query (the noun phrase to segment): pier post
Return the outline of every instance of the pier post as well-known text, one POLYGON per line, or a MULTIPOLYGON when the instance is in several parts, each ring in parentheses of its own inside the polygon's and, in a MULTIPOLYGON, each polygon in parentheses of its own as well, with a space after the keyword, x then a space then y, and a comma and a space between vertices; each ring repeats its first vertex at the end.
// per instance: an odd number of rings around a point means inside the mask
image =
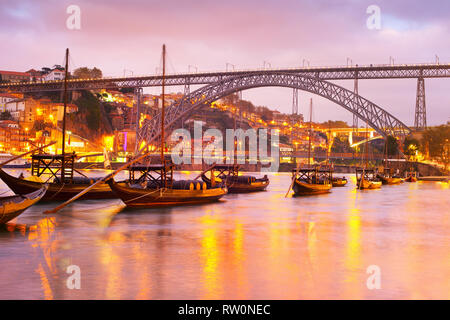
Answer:
POLYGON ((417 83, 416 103, 415 114, 415 119, 414 126, 416 130, 422 130, 426 129, 427 125, 426 118, 426 114, 425 91, 425 84, 424 79, 423 77, 419 77, 417 83))

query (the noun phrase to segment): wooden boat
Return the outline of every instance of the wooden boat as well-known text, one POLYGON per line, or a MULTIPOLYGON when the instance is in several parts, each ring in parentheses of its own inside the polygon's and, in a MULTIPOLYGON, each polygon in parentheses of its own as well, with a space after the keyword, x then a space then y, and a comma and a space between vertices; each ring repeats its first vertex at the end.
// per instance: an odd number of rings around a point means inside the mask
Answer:
POLYGON ((382 184, 382 182, 380 181, 371 181, 364 178, 363 178, 357 181, 357 188, 361 190, 366 189, 376 189, 381 188, 382 184))
POLYGON ((24 211, 29 207, 41 200, 45 194, 47 190, 48 186, 44 185, 39 189, 31 193, 25 194, 19 194, 11 196, 0 197, 0 225, 4 224, 20 215, 24 211))
POLYGON ((384 170, 383 174, 379 174, 377 175, 380 180, 381 180, 382 184, 386 185, 390 185, 399 184, 403 182, 401 178, 400 177, 396 177, 392 175, 390 168, 384 168, 384 170))
POLYGON ((404 181, 409 182, 417 182, 417 177, 412 175, 409 175, 408 177, 404 179, 404 181))
POLYGON ((402 180, 401 178, 393 177, 388 177, 380 175, 379 178, 381 180, 382 184, 389 185, 399 184, 403 181, 402 180))
POLYGON ((332 187, 332 184, 329 177, 330 171, 328 170, 321 170, 318 168, 306 168, 308 169, 297 170, 293 170, 293 176, 294 182, 292 187, 296 196, 307 195, 311 195, 322 194, 330 192, 332 187))
POLYGON ((364 189, 376 189, 381 188, 382 184, 382 181, 377 178, 377 174, 375 169, 367 169, 357 168, 356 171, 357 185, 357 189, 363 190, 364 189))
POLYGON ((0 153, 0 162, 5 162, 5 160, 9 162, 1 167, 6 168, 29 168, 31 167, 31 163, 29 161, 22 158, 19 158, 12 161, 8 161, 9 159, 13 158, 14 157, 12 154, 6 153, 0 153))
MULTIPOLYGON (((47 182, 40 179, 41 175, 34 176, 27 178, 15 177, 0 169, 0 177, 7 186, 16 194, 25 194, 34 192, 42 188, 46 184, 48 184, 48 189, 41 201, 65 201, 71 198, 91 185, 95 180, 82 177, 73 177, 70 179, 66 179, 66 183, 62 183, 59 179, 54 179, 51 183, 48 178, 47 182)), ((91 190, 79 199, 106 199, 117 198, 117 197, 106 183, 102 183, 97 185, 91 190)))
POLYGON ((247 175, 239 175, 239 165, 233 164, 228 165, 216 165, 212 167, 207 171, 202 173, 201 176, 202 180, 210 187, 214 187, 216 185, 222 185, 228 188, 228 193, 247 193, 252 192, 263 191, 266 189, 270 182, 266 174, 263 178, 257 178, 253 176, 247 175), (209 179, 206 174, 208 172, 211 174, 209 179))
POLYGON ((340 178, 336 177, 333 177, 332 180, 332 186, 335 187, 341 187, 345 186, 348 182, 346 178, 344 177, 340 178))
MULTIPOLYGON (((48 190, 42 198, 43 201, 58 200, 68 200, 82 191, 94 183, 94 179, 89 178, 74 168, 74 164, 77 157, 75 153, 65 153, 66 139, 65 140, 66 129, 66 110, 68 101, 67 92, 69 50, 67 48, 65 62, 64 95, 64 106, 62 126, 61 154, 33 154, 31 162, 31 177, 26 179, 13 177, 4 171, 0 169, 0 177, 8 186, 13 191, 17 194, 22 194, 31 193, 41 189, 44 184, 48 184, 48 190), (79 176, 74 176, 75 171, 79 176), (45 181, 41 179, 47 177, 45 181)), ((116 197, 107 184, 101 183, 80 198, 83 199, 107 199, 116 197)))
POLYGON ((107 180, 106 182, 114 193, 129 207, 138 208, 148 208, 187 205, 207 203, 217 201, 227 193, 227 187, 222 187, 208 188, 205 182, 190 180, 183 180, 177 181, 173 180, 173 164, 157 164, 146 166, 135 166, 130 168, 130 175, 134 176, 136 172, 140 172, 141 176, 136 179, 131 178, 125 182, 118 183, 111 179, 107 180))
POLYGON ((407 176, 404 180, 404 181, 409 182, 417 182, 418 178, 417 180, 417 172, 410 171, 407 176))
POLYGON ((297 169, 293 170, 290 189, 292 187, 295 196, 312 195, 322 194, 330 192, 332 187, 332 170, 331 166, 321 168, 318 166, 311 166, 311 149, 313 136, 312 133, 312 113, 313 103, 311 98, 310 101, 310 112, 308 140, 308 167, 300 169, 300 163, 298 163, 297 169))

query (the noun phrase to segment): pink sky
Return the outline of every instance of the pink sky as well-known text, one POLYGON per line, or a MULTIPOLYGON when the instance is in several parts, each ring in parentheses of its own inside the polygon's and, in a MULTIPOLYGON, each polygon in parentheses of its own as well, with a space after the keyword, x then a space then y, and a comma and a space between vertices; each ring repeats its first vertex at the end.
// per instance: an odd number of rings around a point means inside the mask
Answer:
MULTIPOLYGON (((304 58, 313 66, 345 65, 347 56, 360 65, 389 63, 389 56, 395 57, 395 62, 404 64, 434 62, 437 54, 441 63, 450 63, 449 18, 450 2, 445 0, 411 1, 303 1, 275 0, 227 1, 130 1, 98 0, 50 1, 0 0, 0 44, 0 69, 21 71, 64 63, 64 48, 69 47, 71 51, 71 69, 82 66, 99 67, 108 76, 122 76, 125 69, 133 71, 135 75, 153 74, 160 63, 162 42, 167 45, 169 61, 168 72, 186 72, 191 64, 201 71, 224 70, 227 62, 235 65, 237 69, 261 68, 266 60, 273 68, 301 66, 304 58), (366 26, 366 8, 373 3, 381 8, 381 30, 369 30, 366 26), (81 8, 81 30, 66 29, 67 8, 72 3, 81 8)), ((384 108, 409 125, 413 125, 414 115, 416 80, 365 80, 360 82, 360 94, 384 108)), ((426 80, 428 124, 439 124, 449 121, 450 79, 426 80)), ((258 105, 265 105, 283 112, 290 112, 292 103, 291 89, 262 88, 243 92, 243 97, 258 105)), ((327 100, 300 92, 300 112, 305 112, 310 96, 314 99, 314 120, 321 121, 332 119, 351 121, 351 114, 327 100)), ((344 81, 338 83, 350 89, 354 82, 344 81)), ((157 93, 155 88, 146 91, 157 93)), ((182 88, 172 88, 178 92, 182 88)))

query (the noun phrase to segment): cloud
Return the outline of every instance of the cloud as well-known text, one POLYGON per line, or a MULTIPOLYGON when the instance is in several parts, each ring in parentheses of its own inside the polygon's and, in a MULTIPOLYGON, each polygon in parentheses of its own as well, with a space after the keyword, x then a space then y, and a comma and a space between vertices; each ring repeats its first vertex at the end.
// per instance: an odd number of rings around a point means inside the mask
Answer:
MULTIPOLYGON (((270 62, 273 67, 300 66, 305 58, 313 65, 345 65, 347 57, 360 64, 388 63, 390 55, 399 63, 432 62, 437 54, 442 62, 450 61, 450 45, 448 41, 450 6, 448 1, 384 1, 280 0, 179 1, 174 0, 162 1, 74 0, 12 1, 2 1, 0 16, 0 41, 7 44, 7 50, 0 51, 0 69, 24 70, 62 62, 65 48, 71 48, 72 67, 89 66, 99 66, 106 75, 122 75, 125 68, 137 74, 152 74, 159 65, 162 42, 167 44, 170 63, 169 72, 186 72, 189 65, 195 65, 200 71, 224 69, 227 62, 235 65, 238 69, 261 68, 264 60, 270 62), (373 3, 381 7, 382 30, 376 31, 366 29, 366 8, 373 3), (81 31, 66 29, 66 7, 72 4, 80 5, 82 18, 81 31)), ((391 112, 412 122, 410 97, 414 97, 414 86, 407 81, 400 86, 398 80, 394 86, 388 85, 380 91, 376 84, 360 84, 365 93, 386 105, 391 112)), ((257 90, 243 95, 252 98, 256 103, 276 107, 285 112, 289 112, 292 99, 285 91, 257 90)), ((445 99, 444 94, 436 93, 426 102, 439 113, 430 112, 430 122, 441 122, 440 112, 448 119, 448 110, 438 99, 445 99)), ((323 115, 324 119, 333 116, 332 112, 323 115)), ((317 104, 325 106, 328 102, 324 101, 317 104)))

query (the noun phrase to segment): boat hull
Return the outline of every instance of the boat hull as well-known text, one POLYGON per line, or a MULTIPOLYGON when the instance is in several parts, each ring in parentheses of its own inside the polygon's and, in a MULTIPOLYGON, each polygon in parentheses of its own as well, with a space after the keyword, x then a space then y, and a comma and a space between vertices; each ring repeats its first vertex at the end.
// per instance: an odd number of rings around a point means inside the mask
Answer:
POLYGON ((377 189, 381 188, 382 184, 382 182, 380 181, 371 181, 363 179, 362 181, 360 180, 357 181, 357 188, 362 190, 367 189, 377 189))
MULTIPOLYGON (((81 183, 79 184, 66 184, 48 183, 48 190, 40 201, 64 201, 68 200, 90 186, 90 184, 81 183)), ((45 183, 26 180, 12 176, 0 169, 0 177, 3 181, 15 194, 26 194, 34 192, 40 189, 45 183)), ((117 197, 106 183, 100 183, 80 198, 80 200, 93 199, 112 199, 117 197)))
POLYGON ((402 180, 401 178, 389 177, 385 177, 381 176, 379 177, 381 180, 382 184, 389 185, 399 184, 403 181, 402 180))
MULTIPOLYGON (((256 181, 248 183, 242 183, 234 181, 226 183, 226 186, 228 190, 228 193, 246 193, 257 192, 266 190, 270 182, 268 179, 256 179, 256 181)), ((201 176, 203 181, 207 183, 208 187, 211 187, 211 182, 209 178, 207 178, 204 174, 201 176)))
POLYGON ((107 182, 116 195, 129 207, 136 208, 148 208, 163 207, 185 205, 189 205, 206 203, 218 201, 223 196, 227 193, 226 188, 221 188, 193 190, 171 189, 142 189, 129 187, 126 183, 118 183, 111 179, 107 181, 107 182))
POLYGON ((346 185, 348 181, 345 179, 334 179, 332 182, 332 186, 335 187, 344 187, 346 185))
POLYGON ((45 194, 47 190, 47 186, 45 185, 37 191, 28 194, 22 195, 17 195, 5 197, 0 197, 0 225, 6 223, 10 221, 18 216, 28 208, 39 201, 45 194))
POLYGON ((417 178, 413 176, 410 176, 406 178, 405 181, 408 182, 417 182, 417 178))
POLYGON ((332 184, 312 184, 301 181, 297 179, 296 179, 293 184, 293 188, 295 195, 311 195, 322 194, 330 192, 331 188, 332 188, 332 184))

